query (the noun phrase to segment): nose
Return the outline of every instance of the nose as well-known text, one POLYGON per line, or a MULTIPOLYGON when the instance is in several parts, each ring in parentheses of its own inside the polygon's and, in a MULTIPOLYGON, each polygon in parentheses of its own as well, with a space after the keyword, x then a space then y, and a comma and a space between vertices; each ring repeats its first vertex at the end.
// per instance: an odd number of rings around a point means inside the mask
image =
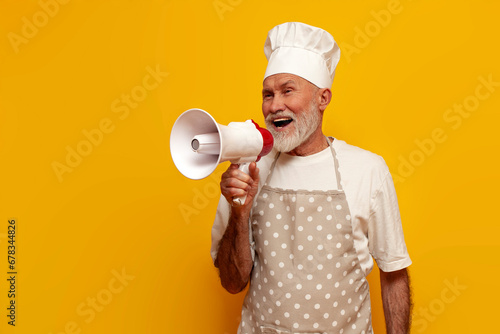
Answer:
POLYGON ((286 108, 283 97, 282 98, 280 94, 275 94, 270 105, 269 111, 272 113, 276 113, 282 111, 284 111, 286 108))

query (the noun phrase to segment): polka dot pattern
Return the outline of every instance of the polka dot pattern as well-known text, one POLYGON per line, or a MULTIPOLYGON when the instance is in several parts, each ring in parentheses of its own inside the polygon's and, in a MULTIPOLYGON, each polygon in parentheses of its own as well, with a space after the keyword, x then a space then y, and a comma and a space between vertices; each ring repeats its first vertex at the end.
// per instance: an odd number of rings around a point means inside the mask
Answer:
POLYGON ((266 333, 274 333, 273 329, 278 328, 284 331, 321 333, 326 332, 349 333, 371 333, 371 323, 369 305, 368 284, 360 267, 353 244, 351 218, 344 193, 332 192, 327 195, 323 192, 281 192, 264 185, 252 214, 252 231, 255 243, 256 256, 249 289, 244 304, 240 326, 238 333, 261 333, 260 328, 270 329, 266 333))

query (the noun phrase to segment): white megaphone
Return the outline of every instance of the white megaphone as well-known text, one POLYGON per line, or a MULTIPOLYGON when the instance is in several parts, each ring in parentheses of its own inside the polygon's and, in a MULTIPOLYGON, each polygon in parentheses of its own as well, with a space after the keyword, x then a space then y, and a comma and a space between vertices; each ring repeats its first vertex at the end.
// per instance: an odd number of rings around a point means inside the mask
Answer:
MULTIPOLYGON (((172 158, 177 169, 186 177, 197 180, 207 177, 214 171, 218 164, 227 161, 240 165, 240 169, 248 174, 248 164, 258 160, 273 149, 273 137, 269 131, 260 127, 252 119, 244 122, 231 122, 226 126, 218 124, 210 114, 200 109, 190 109, 181 114, 173 125, 170 138, 170 149, 172 158)), ((232 199, 235 204, 241 205, 246 201, 246 196, 232 199)))

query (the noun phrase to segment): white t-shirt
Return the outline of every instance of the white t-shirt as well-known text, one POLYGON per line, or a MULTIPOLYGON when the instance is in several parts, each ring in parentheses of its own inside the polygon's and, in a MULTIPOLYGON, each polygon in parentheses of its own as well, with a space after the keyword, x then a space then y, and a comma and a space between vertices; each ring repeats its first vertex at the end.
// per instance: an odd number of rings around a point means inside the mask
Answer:
MULTIPOLYGON (((354 244, 362 268, 367 276, 373 267, 373 257, 380 269, 386 272, 394 271, 408 267, 411 263, 405 243, 394 184, 386 164, 382 157, 370 152, 348 144, 344 141, 335 139, 332 144, 337 156, 341 178, 341 184, 346 194, 347 201, 351 212, 354 244)), ((277 162, 269 186, 283 189, 322 190, 337 190, 337 183, 334 168, 334 162, 330 147, 315 154, 303 157, 290 155, 282 153, 277 162)), ((216 257, 218 244, 223 235, 229 219, 229 203, 221 196, 212 230, 212 245, 211 250, 212 260, 216 257)), ((257 163, 260 170, 260 188, 264 184, 276 153, 274 150, 257 163)))

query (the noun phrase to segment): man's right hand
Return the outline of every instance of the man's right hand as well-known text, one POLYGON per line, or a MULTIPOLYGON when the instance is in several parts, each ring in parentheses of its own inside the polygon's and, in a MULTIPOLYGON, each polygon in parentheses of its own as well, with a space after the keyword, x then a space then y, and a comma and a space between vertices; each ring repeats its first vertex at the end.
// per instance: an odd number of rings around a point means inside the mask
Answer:
POLYGON ((238 169, 238 165, 232 164, 221 177, 221 192, 228 202, 232 205, 229 220, 224 234, 219 244, 215 265, 218 268, 222 286, 231 293, 237 293, 243 290, 248 283, 253 265, 249 235, 251 233, 249 225, 249 217, 253 201, 258 191, 259 179, 259 170, 254 162, 249 165, 249 176, 238 169), (233 197, 237 197, 247 195, 244 205, 233 205, 233 197))
POLYGON ((259 180, 259 170, 254 161, 249 166, 249 170, 250 176, 240 170, 238 164, 231 164, 222 176, 220 185, 222 194, 226 199, 233 206, 233 210, 242 211, 240 210, 246 211, 250 209, 258 190, 259 180), (247 195, 245 203, 241 206, 234 206, 233 201, 233 197, 239 197, 247 195))

